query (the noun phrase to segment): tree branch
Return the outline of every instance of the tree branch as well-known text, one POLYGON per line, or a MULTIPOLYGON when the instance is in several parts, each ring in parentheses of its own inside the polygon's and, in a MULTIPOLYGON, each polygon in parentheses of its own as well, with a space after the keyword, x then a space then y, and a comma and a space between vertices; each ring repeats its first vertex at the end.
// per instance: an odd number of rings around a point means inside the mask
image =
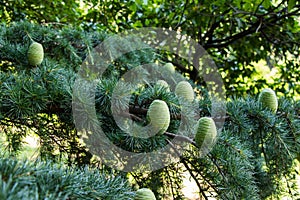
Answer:
POLYGON ((195 146, 195 147, 199 147, 198 146, 195 141, 188 137, 183 135, 179 135, 168 132, 163 133, 168 136, 176 138, 182 141, 187 142, 195 146))
POLYGON ((234 35, 229 36, 223 39, 219 39, 213 40, 214 41, 210 44, 205 44, 204 47, 205 49, 214 48, 220 48, 225 47, 232 43, 236 40, 255 32, 260 23, 260 21, 258 21, 251 26, 251 27, 244 31, 238 33, 234 35))
POLYGON ((300 10, 297 6, 298 9, 297 9, 292 12, 284 14, 279 17, 277 16, 281 13, 285 13, 286 9, 285 8, 279 11, 275 14, 274 15, 270 13, 267 13, 272 16, 268 18, 263 18, 263 16, 255 15, 259 19, 254 23, 247 29, 243 31, 233 35, 227 37, 222 39, 216 39, 211 41, 213 42, 204 44, 204 48, 206 49, 213 48, 220 48, 225 47, 237 40, 241 38, 256 32, 259 26, 260 26, 260 30, 264 28, 262 22, 265 24, 267 24, 277 22, 283 19, 291 16, 295 16, 299 15, 300 10))
MULTIPOLYGON (((184 15, 184 13, 186 10, 187 6, 189 2, 189 0, 186 0, 184 4, 184 7, 181 13, 180 17, 176 26, 175 25, 175 29, 176 29, 181 26, 182 22, 182 19, 184 15)), ((176 15, 175 14, 172 20, 174 19, 176 15)))
MULTIPOLYGON (((208 200, 208 198, 205 193, 205 192, 202 188, 200 183, 197 178, 193 173, 188 164, 185 160, 186 159, 183 159, 181 160, 183 164, 189 172, 192 177, 196 183, 200 191, 200 192, 205 199, 206 200, 208 200)), ((181 157, 181 155, 172 143, 168 140, 167 141, 174 150, 179 157, 181 157)))
MULTIPOLYGON (((208 38, 207 43, 208 43, 212 42, 213 34, 216 28, 218 28, 222 22, 225 22, 225 19, 223 18, 219 21, 215 22, 211 25, 209 29, 205 34, 203 38, 206 39, 204 38, 208 38)), ((227 10, 223 12, 225 13, 222 15, 224 15, 230 12, 232 10, 230 9, 227 10)), ((215 17, 212 17, 213 20, 215 20, 215 17)))

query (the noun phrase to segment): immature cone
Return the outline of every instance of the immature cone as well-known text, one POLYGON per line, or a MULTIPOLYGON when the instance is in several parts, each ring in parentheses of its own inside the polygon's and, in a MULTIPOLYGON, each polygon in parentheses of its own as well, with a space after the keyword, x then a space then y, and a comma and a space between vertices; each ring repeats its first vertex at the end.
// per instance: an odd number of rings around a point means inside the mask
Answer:
POLYGON ((259 95, 258 100, 262 105, 264 108, 268 108, 274 112, 274 114, 277 110, 278 106, 278 101, 277 97, 275 93, 272 89, 268 88, 264 88, 259 95))
POLYGON ((149 118, 152 130, 150 130, 155 132, 155 134, 162 134, 168 129, 170 121, 170 114, 169 109, 167 105, 164 101, 160 100, 154 100, 151 104, 149 108, 147 114, 148 119, 149 118))
POLYGON ((30 65, 36 66, 41 64, 43 60, 44 56, 43 46, 40 43, 34 42, 29 46, 27 57, 28 55, 28 61, 30 65))
POLYGON ((175 90, 175 94, 179 97, 181 97, 189 102, 192 102, 194 99, 194 92, 192 87, 189 82, 185 81, 183 81, 179 82, 176 86, 175 90))
POLYGON ((156 84, 162 87, 166 88, 167 91, 171 91, 170 90, 169 86, 167 82, 163 80, 158 80, 156 84))
POLYGON ((134 200, 156 200, 156 198, 154 194, 150 189, 146 188, 142 188, 138 190, 137 190, 136 194, 134 198, 134 200))
POLYGON ((172 73, 176 72, 175 71, 174 65, 171 63, 166 63, 164 66, 166 69, 172 73))
POLYGON ((196 130, 195 140, 196 144, 200 147, 203 145, 207 146, 205 147, 210 147, 214 142, 217 135, 217 131, 214 120, 212 118, 208 117, 203 117, 199 119, 197 123, 196 130), (203 144, 204 140, 206 142, 203 144))

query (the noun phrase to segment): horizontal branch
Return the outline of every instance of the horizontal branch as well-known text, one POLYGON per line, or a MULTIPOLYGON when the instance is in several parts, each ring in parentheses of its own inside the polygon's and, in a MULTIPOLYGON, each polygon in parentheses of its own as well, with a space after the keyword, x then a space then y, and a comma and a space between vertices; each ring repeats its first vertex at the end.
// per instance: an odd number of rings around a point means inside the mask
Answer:
POLYGON ((176 138, 180 140, 181 141, 187 142, 197 147, 198 147, 195 141, 192 139, 186 136, 182 135, 178 135, 173 133, 167 132, 163 133, 168 136, 176 138))
POLYGON ((269 24, 275 22, 277 22, 285 18, 293 16, 298 16, 300 12, 300 9, 297 5, 296 9, 292 12, 287 13, 285 8, 271 15, 270 17, 266 18, 262 16, 257 15, 255 16, 259 19, 254 23, 247 29, 243 31, 229 36, 225 38, 221 39, 209 40, 212 42, 204 44, 203 46, 205 49, 214 48, 222 48, 227 46, 237 40, 251 34, 255 33, 258 29, 258 28, 263 29, 262 23, 265 24, 269 24), (285 13, 287 14, 283 14, 279 16, 277 16, 281 13, 285 13))

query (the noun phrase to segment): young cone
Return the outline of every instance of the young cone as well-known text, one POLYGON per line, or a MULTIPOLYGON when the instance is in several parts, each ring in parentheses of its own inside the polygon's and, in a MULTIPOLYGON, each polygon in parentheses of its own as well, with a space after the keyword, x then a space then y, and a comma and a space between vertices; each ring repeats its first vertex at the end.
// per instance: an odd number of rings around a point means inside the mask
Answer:
POLYGON ((29 47, 27 57, 28 55, 28 61, 30 65, 36 66, 41 64, 43 60, 44 56, 44 52, 43 47, 40 43, 36 42, 33 42, 29 47))
POLYGON ((170 114, 169 109, 167 105, 164 101, 160 100, 154 100, 151 104, 148 110, 147 115, 147 116, 150 120, 151 127, 155 134, 162 134, 168 129, 170 121, 170 114))
POLYGON ((166 92, 167 90, 169 93, 170 89, 169 86, 167 82, 163 80, 158 80, 156 84, 159 86, 166 88, 166 92))
POLYGON ((267 108, 271 110, 275 113, 277 111, 278 105, 278 101, 277 97, 275 93, 272 89, 268 88, 264 88, 259 95, 258 100, 262 105, 265 108, 267 108))
POLYGON ((212 118, 208 117, 203 117, 199 119, 197 123, 196 130, 195 140, 196 144, 200 147, 203 145, 205 145, 205 147, 210 147, 214 142, 217 135, 217 131, 214 120, 212 118), (206 143, 203 143, 204 142, 206 143))
POLYGON ((172 73, 175 73, 175 69, 173 64, 171 63, 166 63, 164 66, 166 69, 172 73))
POLYGON ((176 86, 175 90, 175 94, 179 97, 181 97, 189 102, 192 102, 194 99, 194 92, 192 87, 189 82, 185 81, 183 81, 179 82, 176 86))
POLYGON ((146 188, 142 188, 138 190, 137 190, 136 194, 134 198, 134 200, 156 200, 156 198, 154 194, 150 189, 146 188))

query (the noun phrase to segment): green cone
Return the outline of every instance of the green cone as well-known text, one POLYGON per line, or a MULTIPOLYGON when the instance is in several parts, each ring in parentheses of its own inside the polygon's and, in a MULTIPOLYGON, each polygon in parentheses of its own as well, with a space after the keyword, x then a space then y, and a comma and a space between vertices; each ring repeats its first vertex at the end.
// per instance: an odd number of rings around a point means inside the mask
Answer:
POLYGON ((30 65, 36 66, 41 64, 43 60, 44 56, 43 46, 40 43, 34 42, 29 46, 27 57, 28 55, 28 61, 30 65))
POLYGON ((167 89, 165 90, 169 92, 170 90, 169 86, 167 82, 163 80, 158 80, 156 84, 167 89))
POLYGON ((176 86, 175 90, 175 94, 179 97, 180 97, 190 102, 192 102, 194 99, 194 92, 192 87, 189 82, 185 81, 183 81, 179 82, 176 86))
POLYGON ((154 100, 151 104, 149 108, 147 113, 147 117, 149 118, 152 129, 155 133, 156 134, 162 134, 168 129, 170 121, 170 114, 169 109, 167 105, 164 101, 160 100, 154 100))
POLYGON ((268 88, 264 88, 259 95, 258 100, 262 105, 265 108, 267 108, 271 110, 275 113, 277 111, 278 105, 278 101, 277 97, 275 93, 272 89, 268 88))
POLYGON ((138 190, 137 190, 136 194, 134 198, 134 200, 156 200, 156 198, 154 194, 150 189, 146 188, 142 188, 138 190))
POLYGON ((175 68, 173 64, 171 63, 167 63, 163 66, 172 73, 175 73, 175 68))
POLYGON ((195 140, 196 144, 200 147, 204 144, 207 148, 208 147, 213 144, 217 135, 217 131, 214 120, 212 118, 208 117, 203 117, 199 119, 197 123, 196 130, 195 140), (205 141, 205 144, 202 143, 205 141))

